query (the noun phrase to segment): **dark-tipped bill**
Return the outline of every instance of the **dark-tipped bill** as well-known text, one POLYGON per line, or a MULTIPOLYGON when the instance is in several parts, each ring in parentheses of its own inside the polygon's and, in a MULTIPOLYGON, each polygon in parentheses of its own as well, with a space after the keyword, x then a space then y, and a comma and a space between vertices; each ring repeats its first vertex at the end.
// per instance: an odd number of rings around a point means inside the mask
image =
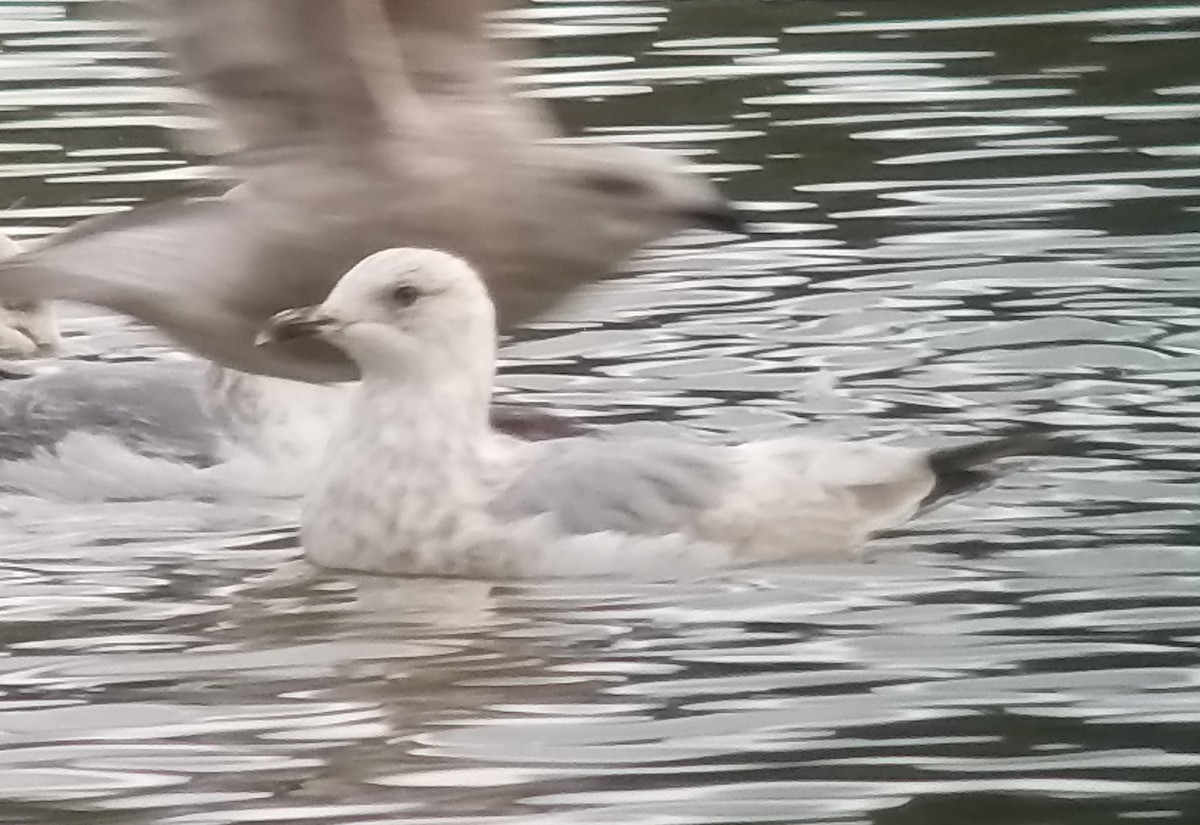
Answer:
POLYGON ((317 336, 336 325, 336 321, 323 313, 318 305, 284 310, 272 316, 256 336, 254 342, 256 346, 261 346, 317 336))

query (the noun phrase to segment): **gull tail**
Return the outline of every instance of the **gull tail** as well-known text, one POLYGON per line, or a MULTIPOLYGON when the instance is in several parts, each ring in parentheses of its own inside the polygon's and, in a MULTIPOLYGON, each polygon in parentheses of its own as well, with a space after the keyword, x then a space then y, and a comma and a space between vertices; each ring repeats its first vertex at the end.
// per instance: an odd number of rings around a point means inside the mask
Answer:
POLYGON ((997 436, 930 452, 928 460, 936 478, 934 487, 921 503, 921 510, 925 511, 992 483, 1004 474, 1004 468, 996 463, 1008 458, 1066 454, 1075 451, 1076 443, 1039 426, 1022 426, 997 436))

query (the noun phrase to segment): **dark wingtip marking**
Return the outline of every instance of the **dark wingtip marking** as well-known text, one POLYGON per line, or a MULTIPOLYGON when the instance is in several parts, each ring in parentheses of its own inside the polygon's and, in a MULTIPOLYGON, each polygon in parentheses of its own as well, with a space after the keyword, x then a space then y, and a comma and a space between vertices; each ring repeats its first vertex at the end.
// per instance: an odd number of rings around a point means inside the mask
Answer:
POLYGON ((996 436, 934 451, 929 455, 929 463, 936 476, 935 487, 921 504, 925 508, 992 483, 1002 474, 1000 468, 990 465, 999 460, 1011 457, 1072 454, 1079 451, 1079 442, 1058 434, 1046 427, 1027 424, 996 436))
POLYGON ((586 434, 591 431, 589 427, 571 419, 547 411, 524 405, 497 403, 490 408, 492 427, 506 434, 528 441, 534 441, 573 437, 586 434))

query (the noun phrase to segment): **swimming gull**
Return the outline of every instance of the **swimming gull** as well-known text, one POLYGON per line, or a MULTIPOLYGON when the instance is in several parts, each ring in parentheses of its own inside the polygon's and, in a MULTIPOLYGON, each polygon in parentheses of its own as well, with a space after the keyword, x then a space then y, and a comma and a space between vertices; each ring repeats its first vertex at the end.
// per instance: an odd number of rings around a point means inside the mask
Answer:
POLYGON ((350 266, 374 251, 406 243, 450 249, 469 260, 487 278, 505 328, 545 310, 581 284, 616 275, 622 262, 648 243, 693 226, 736 230, 736 216, 714 185, 673 154, 634 147, 563 143, 556 123, 540 101, 515 95, 502 60, 510 47, 494 43, 485 31, 492 2, 462 0, 162 0, 164 38, 186 83, 210 103, 233 152, 228 160, 236 185, 222 197, 175 200, 88 220, 0 266, 0 295, 17 300, 67 299, 105 306, 149 322, 204 357, 239 370, 317 382, 353 379, 354 365, 336 349, 312 338, 272 347, 253 347, 254 334, 272 314, 288 306, 319 301, 350 266))
POLYGON ((372 254, 346 274, 320 306, 283 311, 258 336, 262 344, 318 337, 342 349, 358 363, 362 378, 304 499, 301 536, 307 557, 319 566, 377 573, 501 577, 627 573, 661 576, 734 563, 847 558, 872 534, 901 525, 934 503, 989 481, 997 458, 1054 449, 1055 440, 1033 433, 1015 434, 931 452, 872 442, 838 442, 807 435, 724 446, 667 438, 598 436, 525 443, 495 433, 486 416, 495 372, 496 335, 493 305, 480 278, 465 261, 448 253, 425 249, 395 249, 372 254))

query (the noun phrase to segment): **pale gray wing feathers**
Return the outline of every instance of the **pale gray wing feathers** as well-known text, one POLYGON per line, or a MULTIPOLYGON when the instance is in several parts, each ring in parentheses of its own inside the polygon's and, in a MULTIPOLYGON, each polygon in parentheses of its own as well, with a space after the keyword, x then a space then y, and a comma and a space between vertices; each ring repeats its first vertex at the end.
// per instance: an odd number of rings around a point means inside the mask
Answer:
MULTIPOLYGON (((162 38, 185 82, 203 94, 215 110, 232 143, 244 153, 255 155, 294 148, 338 152, 349 159, 396 126, 381 111, 371 73, 388 64, 366 51, 375 48, 396 48, 390 38, 363 44, 354 25, 363 11, 383 13, 373 2, 353 0, 159 0, 162 38)), ((389 63, 399 68, 398 53, 389 63)))
POLYGON ((124 363, 86 362, 61 362, 54 371, 20 379, 0 381, 0 460, 27 458, 38 448, 51 448, 70 433, 83 432, 107 436, 144 455, 178 459, 204 464, 217 460, 219 447, 212 421, 200 401, 199 390, 205 365, 197 361, 128 362, 124 363))
POLYGON ((381 0, 393 35, 398 38, 406 72, 412 75, 412 83, 418 92, 435 94, 441 91, 451 91, 454 83, 481 80, 485 74, 493 80, 508 77, 502 60, 519 50, 512 41, 503 41, 493 37, 491 18, 494 13, 510 6, 511 2, 496 0, 381 0))
MULTIPOLYGON (((419 118, 433 125, 435 141, 451 133, 469 155, 488 154, 489 144, 499 139, 510 151, 561 135, 560 125, 548 107, 540 99, 514 93, 515 77, 511 61, 528 53, 525 43, 496 37, 492 23, 493 13, 512 4, 498 0, 382 0, 399 52, 411 105, 404 107, 412 119, 419 118)), ((406 131, 415 132, 421 127, 413 126, 406 131)))
POLYGON ((584 437, 553 442, 492 502, 491 513, 505 521, 551 513, 560 529, 569 534, 586 534, 613 531, 639 535, 668 535, 692 524, 704 511, 717 505, 729 481, 730 470, 721 460, 721 448, 662 439, 644 438, 622 440, 584 437))
MULTIPOLYGON (((492 0, 159 0, 161 38, 186 83, 205 97, 216 113, 227 144, 239 150, 250 170, 291 150, 334 156, 347 166, 378 154, 397 159, 396 142, 433 140, 435 149, 446 137, 446 130, 474 129, 484 133, 512 131, 534 140, 558 135, 557 125, 542 102, 511 94, 511 73, 505 62, 519 46, 490 36, 490 14, 509 3, 492 0)), ((470 133, 454 132, 459 140, 468 140, 470 133)))
POLYGON ((46 243, 0 264, 6 297, 29 299, 65 299, 104 305, 136 315, 162 301, 190 300, 179 286, 202 293, 214 291, 214 282, 232 273, 220 263, 238 247, 239 229, 236 221, 228 221, 214 201, 172 202, 86 220, 49 239, 46 243), (199 248, 207 252, 203 256, 195 254, 199 248))
POLYGON ((338 273, 345 272, 382 232, 365 220, 360 232, 335 235, 315 221, 303 232, 300 217, 274 206, 231 196, 219 199, 164 203, 86 221, 17 257, 0 264, 0 277, 5 297, 24 299, 64 299, 102 305, 134 316, 166 331, 180 343, 241 370, 329 380, 334 370, 351 379, 357 374, 344 355, 329 346, 309 347, 304 353, 265 353, 250 344, 265 318, 289 305, 320 302, 338 273))

